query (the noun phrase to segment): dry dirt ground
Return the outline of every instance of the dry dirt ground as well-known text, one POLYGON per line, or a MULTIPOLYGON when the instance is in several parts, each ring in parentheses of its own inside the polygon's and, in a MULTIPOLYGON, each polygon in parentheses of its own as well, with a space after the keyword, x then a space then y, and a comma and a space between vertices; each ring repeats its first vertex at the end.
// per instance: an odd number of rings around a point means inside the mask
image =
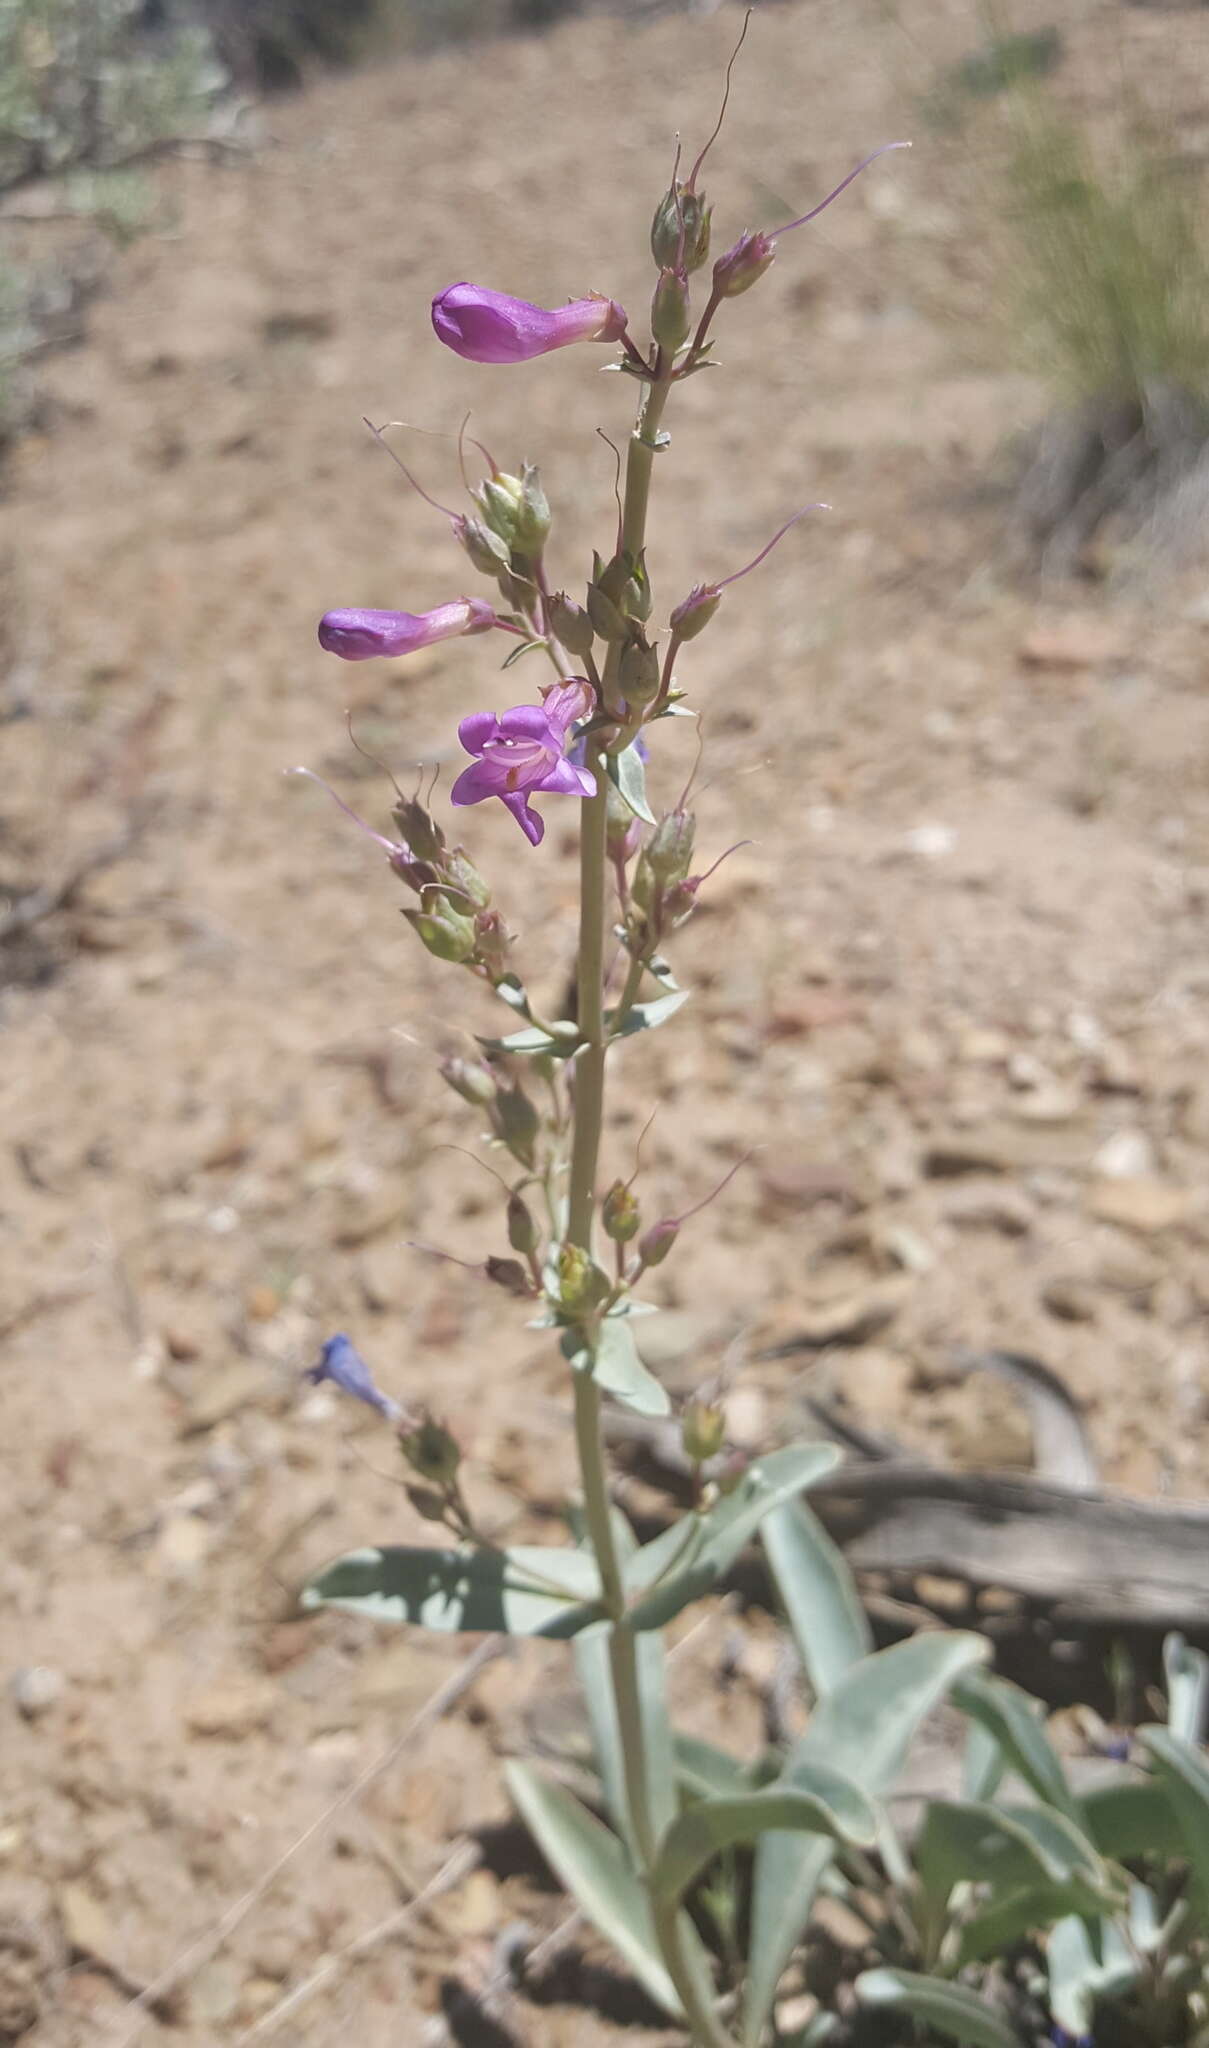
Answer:
MULTIPOLYGON (((5 1522, 0 1870, 0 2032, 35 2043, 443 2042, 517 1919, 549 1931, 562 1909, 505 1831, 489 1860, 279 2019, 277 2005, 327 1957, 395 1913, 468 1830, 507 1820, 497 1756, 561 1743, 575 1724, 564 1652, 539 1646, 493 1666, 454 1714, 405 1733, 466 1646, 289 1617, 298 1578, 354 1540, 418 1533, 381 1436, 300 1376, 328 1332, 347 1328, 397 1396, 431 1400, 460 1434, 483 1517, 513 1535, 545 1528, 572 1480, 564 1383, 553 1354, 475 1275, 407 1248, 418 1237, 475 1260, 503 1243, 492 1182, 449 1144, 474 1145, 475 1118, 433 1078, 433 1057, 490 1014, 410 939, 375 849, 287 765, 308 762, 383 827, 390 787, 347 747, 343 710, 396 767, 454 756, 457 716, 513 697, 483 641, 351 669, 318 651, 313 620, 331 603, 429 606, 467 585, 446 533, 367 439, 362 413, 453 429, 466 408, 501 461, 541 458, 568 582, 611 527, 611 458, 591 430, 625 435, 631 389, 577 349, 516 371, 460 365, 429 334, 432 291, 463 276, 550 301, 592 286, 642 306, 646 224, 679 127, 691 145, 711 122, 736 14, 605 20, 344 77, 269 111, 267 144, 251 163, 162 167, 173 227, 124 254, 82 347, 44 365, 45 428, 10 457, 0 507, 4 708, 0 880, 12 894, 57 879, 140 816, 138 842, 4 955, 0 1264, 5 1522), (406 1737, 365 1793, 315 1825, 402 1732, 406 1737), (312 1827, 271 1885, 239 1904, 312 1827)), ((804 501, 835 503, 728 599, 685 676, 707 717, 701 849, 749 840, 712 881, 676 955, 695 999, 673 1026, 625 1054, 606 1165, 628 1171, 639 1126, 658 1101, 642 1182, 653 1211, 686 1207, 750 1147, 757 1155, 662 1270, 652 1355, 679 1389, 730 1362, 735 1437, 759 1445, 801 1426, 807 1392, 943 1461, 1027 1464, 1028 1434, 1006 1391, 952 1376, 951 1347, 998 1342, 1047 1360, 1085 1404, 1105 1480, 1142 1494, 1209 1494, 1206 1416, 1209 596, 1202 570, 1120 591, 1018 587, 996 567, 1002 508, 985 489, 1003 441, 1044 403, 990 323, 989 207, 980 147, 920 131, 919 98, 975 33, 964 5, 928 0, 898 23, 860 1, 771 9, 756 21, 710 180, 723 235, 811 201, 865 148, 906 131, 918 139, 799 236, 724 324, 725 369, 685 388, 659 475, 652 558, 664 602, 739 565, 804 501), (753 1354, 806 1330, 816 1348, 772 1365, 753 1354)), ((1177 139, 1194 158, 1209 134, 1209 71, 1197 15, 1099 6, 1069 16, 1062 88, 1110 127, 1123 82, 1160 84, 1177 139)), ((504 815, 467 814, 464 830, 552 1000, 572 947, 572 817, 551 799, 546 846, 530 854, 504 815)), ((680 1664, 679 1709, 755 1743, 770 1640, 715 1613, 680 1664)), ((554 1986, 545 2006, 504 2001, 495 2039, 552 2047, 618 2038, 554 1986)), ((692 765, 690 728, 662 728, 652 777, 670 799, 692 765)), ((441 496, 457 492, 452 444, 412 437, 409 453, 441 496)))

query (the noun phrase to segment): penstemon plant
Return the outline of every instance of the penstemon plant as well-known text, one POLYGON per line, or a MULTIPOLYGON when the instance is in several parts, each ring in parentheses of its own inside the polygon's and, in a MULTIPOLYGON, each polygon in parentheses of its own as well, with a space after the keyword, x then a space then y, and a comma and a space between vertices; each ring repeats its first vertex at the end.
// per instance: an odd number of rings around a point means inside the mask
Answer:
MULTIPOLYGON (((655 1419, 670 1414, 669 1396, 640 1358, 641 1281, 672 1254, 686 1216, 644 1220, 632 1183, 597 1184, 609 1053, 620 1040, 664 1025, 687 999, 664 952, 708 877, 693 871, 695 826, 687 795, 658 815, 647 802, 648 735, 688 713, 683 655, 717 615, 725 587, 759 564, 804 511, 796 511, 747 568, 694 588, 670 609, 661 646, 645 552, 649 495, 676 386, 712 366, 714 322, 770 268, 780 237, 821 213, 882 150, 865 159, 812 211, 774 232, 743 233, 708 269, 712 212, 698 180, 717 127, 685 180, 674 175, 655 210, 649 242, 656 269, 649 341, 637 340, 619 303, 593 294, 552 310, 464 281, 441 291, 431 305, 436 338, 466 361, 516 365, 581 342, 617 347, 616 369, 638 388, 615 537, 593 560, 583 603, 552 586, 546 555, 552 519, 536 466, 505 473, 491 460, 468 513, 448 513, 454 537, 494 595, 452 598, 423 613, 330 610, 318 628, 323 647, 346 661, 401 656, 439 640, 500 632, 553 668, 538 701, 463 717, 458 732, 468 760, 449 792, 454 807, 500 799, 534 849, 544 838, 537 796, 567 795, 580 806, 580 893, 575 1015, 550 1018, 516 970, 513 942, 483 875, 417 796, 398 798, 395 839, 372 833, 415 900, 403 912, 427 951, 482 981, 511 1013, 507 1032, 479 1038, 481 1059, 447 1058, 442 1076, 478 1113, 511 1177, 504 1183, 507 1254, 491 1252, 479 1270, 554 1334, 569 1373, 582 1500, 570 1545, 501 1549, 478 1525, 450 1430, 383 1393, 348 1336, 330 1338, 310 1375, 373 1407, 399 1437, 414 1508, 442 1531, 439 1543, 366 1547, 334 1561, 303 1588, 302 1604, 437 1630, 573 1639, 594 1742, 604 1820, 555 1781, 518 1760, 507 1767, 511 1794, 552 1867, 658 2003, 703 2048, 884 2038, 882 2008, 925 2037, 992 2045, 1048 2037, 1009 2029, 987 1989, 998 1946, 1040 1939, 1057 1993, 1039 1993, 1050 2040, 1071 2040, 1095 1998, 1115 1987, 1163 2005, 1164 1968, 1204 1988, 1202 1886, 1209 1887, 1209 1777, 1187 1732, 1151 1731, 1156 1778, 1090 1810, 1069 1788, 1029 1701, 980 1671, 988 1645, 974 1634, 942 1629, 877 1652, 845 1565, 800 1498, 838 1459, 827 1444, 780 1448, 748 1464, 727 1455, 725 1411, 695 1399, 680 1419, 693 1481, 691 1512, 642 1546, 611 1498, 601 1421, 606 1400, 655 1419), (691 1603, 708 1594, 758 1534, 816 1701, 806 1731, 789 1753, 744 1763, 670 1725, 664 1630, 691 1603), (843 2015, 822 2008, 790 2038, 777 2028, 776 2001, 821 1889, 845 1892, 869 1921, 868 1968, 847 1989, 843 2015), (919 1722, 950 1693, 972 1722, 968 1799, 931 1804, 914 1846, 900 1841, 885 1803, 919 1722), (1145 1853, 1148 1829, 1176 1865, 1175 1891, 1132 1888, 1114 1858, 1145 1853), (1181 1834, 1173 1806, 1191 1783, 1205 1811, 1188 1838, 1194 1883, 1179 1913, 1181 1834), (1129 1910, 1156 1924, 1161 1896, 1165 1934, 1143 1956, 1129 1910), (1031 1796, 1022 1807, 993 1804, 1000 1778, 1014 1772, 1031 1796), (724 1929, 717 1957, 700 1929, 724 1929), (862 2012, 875 2033, 851 2031, 862 2012)), ((1203 1698, 1202 1668, 1184 1659, 1181 1684, 1203 1698)))

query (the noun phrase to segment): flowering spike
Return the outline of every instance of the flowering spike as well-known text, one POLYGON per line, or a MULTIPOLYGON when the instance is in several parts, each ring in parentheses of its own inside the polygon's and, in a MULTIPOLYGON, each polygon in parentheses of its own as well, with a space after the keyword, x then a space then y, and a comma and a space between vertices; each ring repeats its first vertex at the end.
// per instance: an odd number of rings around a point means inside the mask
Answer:
POLYGON ((548 309, 464 281, 448 287, 432 301, 432 323, 439 340, 465 359, 496 365, 526 361, 578 341, 616 342, 622 339, 628 321, 624 309, 614 301, 596 294, 555 309, 548 309))
POLYGON ((403 1410, 393 1398, 382 1393, 374 1382, 369 1368, 346 1334, 338 1333, 323 1344, 319 1361, 305 1372, 304 1378, 314 1384, 330 1381, 347 1394, 374 1408, 389 1421, 396 1422, 402 1418, 403 1410))
POLYGON ((500 623, 492 606, 482 599, 462 598, 448 602, 422 614, 355 608, 328 611, 320 621, 318 637, 324 649, 346 660, 401 656, 442 640, 485 631, 500 623))

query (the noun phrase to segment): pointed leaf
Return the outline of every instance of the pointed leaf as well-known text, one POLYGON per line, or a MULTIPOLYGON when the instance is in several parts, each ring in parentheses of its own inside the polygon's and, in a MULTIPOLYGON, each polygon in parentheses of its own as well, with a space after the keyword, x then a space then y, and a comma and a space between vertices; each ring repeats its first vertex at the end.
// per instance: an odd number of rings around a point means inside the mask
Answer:
POLYGON ((1078 1872, 1090 1886, 1110 1895, 1112 1888, 1108 1874, 1094 1848, 1073 1824, 1051 1809, 1017 1809, 937 1799, 929 1803, 916 1847, 916 1863, 923 1883, 937 1909, 944 1907, 957 1883, 985 1884, 1002 1893, 1037 1886, 1062 1886, 1078 1872))
MULTIPOLYGON (((916 1730, 961 1674, 987 1658, 990 1646, 977 1635, 953 1631, 918 1636, 866 1658, 850 1669, 818 1704, 805 1733, 793 1751, 782 1782, 793 1782, 796 1767, 823 1763, 846 1772, 865 1791, 877 1794, 894 1782, 916 1730)), ((831 1854, 831 1845, 773 1833, 761 1839, 756 1856, 752 1917, 752 1938, 744 2021, 744 2041, 752 2048, 760 2041, 779 1979, 808 1919, 818 1882, 831 1854)))
POLYGON ((631 1625, 638 1629, 659 1628, 691 1602, 707 1593, 729 1568, 768 1513, 813 1483, 837 1463, 839 1455, 834 1446, 817 1444, 773 1452, 749 1468, 732 1492, 704 1513, 690 1517, 639 1551, 626 1576, 629 1587, 639 1591, 652 1584, 652 1570, 666 1575, 631 1611, 631 1625))
POLYGON ((842 1555, 811 1511, 799 1502, 778 1509, 762 1524, 761 1540, 802 1661, 817 1696, 827 1694, 849 1668, 873 1651, 873 1637, 851 1574, 842 1555))
POLYGON ((1186 1853, 1202 1897, 1209 1897, 1209 1765, 1201 1753, 1163 1727, 1147 1726, 1138 1729, 1138 1737, 1152 1759, 1157 1775, 1169 1792, 1186 1853))
MULTIPOLYGON (((635 1847, 615 1699, 610 1652, 613 1624, 604 1624, 582 1632, 575 1640, 575 1656, 586 1705, 608 1813, 633 1852, 635 1847)), ((648 1808, 656 1835, 661 1835, 676 1813, 676 1767, 666 1700, 666 1653, 662 1635, 648 1632, 632 1638, 639 1698, 642 1711, 643 1749, 648 1808)))
POLYGON ((1089 2034, 1095 1997, 1108 1993, 1118 1995, 1137 1979, 1138 1969, 1121 1932, 1111 1921, 1100 1921, 1097 1927, 1098 1940, 1094 1942, 1084 1920, 1073 1914, 1057 1922, 1051 1930, 1045 1947, 1050 1990, 1050 2006, 1054 2021, 1074 2039, 1089 2034))
POLYGON ((653 826, 657 821, 647 802, 645 782, 645 765, 636 745, 632 744, 619 754, 606 756, 606 770, 610 780, 636 818, 653 826))
POLYGON ((656 1891, 666 1899, 676 1902, 715 1855, 736 1844, 752 1842, 771 1829, 799 1831, 871 1847, 877 1839, 877 1817, 867 1798, 842 1774, 815 1766, 815 1790, 780 1785, 735 1796, 710 1799, 687 1809, 673 1822, 661 1844, 653 1876, 656 1891))
POLYGON ((502 1037, 477 1036, 477 1042, 485 1052, 496 1056, 513 1055, 529 1056, 548 1055, 558 1058, 569 1058, 578 1051, 582 1041, 577 1027, 568 1023, 553 1032, 534 1025, 502 1037))
POLYGON ((658 1954, 654 1929, 644 1892, 622 1843, 567 1792, 525 1764, 513 1761, 504 1767, 512 1798, 549 1864, 583 1912, 620 1953, 656 2002, 675 2018, 683 2014, 678 1994, 658 1954))
POLYGON ((736 1794, 747 1788, 749 1783, 745 1767, 739 1759, 700 1738, 678 1732, 673 1739, 674 1757, 677 1776, 682 1789, 694 1798, 703 1799, 736 1794))
POLYGON ((973 1673, 954 1688, 954 1704, 966 1715, 980 1722, 997 1740, 1009 1766, 1025 1781, 1043 1802, 1060 1810, 1079 1825, 1079 1809, 1060 1762, 1045 1733, 1038 1703, 1014 1684, 982 1673, 973 1673))
POLYGON ((670 1400, 666 1390, 641 1361, 629 1317, 607 1316, 600 1322, 593 1354, 582 1344, 575 1332, 567 1331, 561 1347, 575 1371, 590 1373, 600 1387, 624 1405, 642 1415, 661 1417, 670 1413, 670 1400))
POLYGON ((1145 1781, 1112 1783, 1089 1790, 1080 1801, 1085 1829, 1101 1854, 1121 1864, 1142 1857, 1167 1858, 1184 1855, 1184 1843, 1171 1794, 1165 1784, 1153 1779, 1145 1781))
POLYGON ((606 1012, 606 1025, 611 1035, 620 1038, 658 1027, 678 1011, 689 998, 690 991, 682 989, 647 1001, 632 1004, 619 1025, 614 1024, 615 1012, 612 1008, 606 1012))
POLYGON ((855 1992, 861 2004, 870 2008, 897 2011, 922 2020, 945 2038, 975 2048, 1020 2048, 1019 2037, 1010 2030, 981 1996, 964 1986, 901 1970, 881 1968, 865 1972, 856 1979, 855 1992))
POLYGON ((594 1560, 584 1552, 524 1546, 509 1552, 389 1546, 358 1550, 337 1559, 308 1582, 299 1596, 304 1612, 331 1606, 376 1620, 418 1626, 442 1632, 487 1632, 568 1638, 599 1619, 599 1577, 594 1560))
POLYGON ((1171 1634, 1163 1642, 1163 1657, 1168 1697, 1168 1726, 1175 1736, 1195 1746, 1203 1740, 1206 1710, 1209 1699, 1209 1660, 1203 1652, 1188 1645, 1182 1634, 1171 1634))

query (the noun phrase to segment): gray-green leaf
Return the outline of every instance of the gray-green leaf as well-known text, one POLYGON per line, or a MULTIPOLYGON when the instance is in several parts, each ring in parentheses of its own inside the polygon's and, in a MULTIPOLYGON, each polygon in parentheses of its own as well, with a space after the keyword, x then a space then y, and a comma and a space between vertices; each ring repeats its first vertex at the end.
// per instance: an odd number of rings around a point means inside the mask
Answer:
POLYGON ((1203 1900, 1209 1899, 1209 1765, 1202 1754, 1164 1727, 1147 1726, 1138 1729, 1138 1737, 1151 1757, 1159 1777, 1169 1792, 1186 1853, 1203 1900))
POLYGON ((386 1546, 357 1550, 334 1561, 307 1583, 299 1597, 305 1612, 333 1606, 375 1620, 423 1627, 442 1632, 496 1632, 517 1635, 569 1638, 599 1619, 600 1581, 594 1558, 580 1550, 519 1546, 508 1552, 386 1546))
POLYGON ((606 755, 606 770, 609 778, 633 814, 643 822, 653 826, 657 822, 646 798, 645 765, 636 745, 632 744, 619 755, 606 755))
POLYGON ((680 1999, 659 1955, 647 1900, 622 1843, 570 1794, 521 1762, 510 1762, 505 1768, 509 1789, 522 1816, 554 1872, 589 1919, 625 1959, 649 1993, 664 2010, 678 2018, 683 2014, 680 1999))
POLYGON ((858 1787, 840 1773, 815 1766, 815 1788, 776 1786, 735 1796, 709 1799, 687 1809, 671 1824, 660 1846, 653 1879, 657 1892, 668 1901, 677 1901, 714 1856, 730 1846, 753 1841, 771 1829, 800 1831, 870 1847, 877 1839, 877 1815, 858 1787))
POLYGON ((762 1525, 761 1540, 802 1661, 817 1696, 827 1694, 846 1672, 874 1649, 872 1636, 854 1581, 842 1555, 808 1507, 796 1501, 773 1512, 762 1525))
MULTIPOLYGON (((793 1783, 796 1768, 822 1763, 846 1772, 867 1792, 878 1794, 896 1778, 916 1729, 961 1675, 988 1657, 989 1647, 982 1637, 957 1631, 921 1635, 865 1658, 851 1668, 819 1703, 781 1781, 793 1783)), ((752 2048, 760 2041, 780 1976, 807 1921, 819 1880, 832 1853, 830 1844, 774 1833, 764 1837, 757 1848, 752 1917, 752 1941, 744 2021, 744 2041, 752 2048)))
POLYGON ((631 1610, 631 1625, 639 1629, 660 1628, 691 1602, 706 1594, 729 1568, 768 1513, 816 1481, 837 1464, 839 1453, 830 1445, 817 1444, 773 1452, 750 1468, 732 1491, 707 1512, 688 1517, 638 1552, 626 1573, 629 1590, 645 1594, 631 1610))
POLYGON ((574 1370, 591 1373, 600 1387, 624 1405, 642 1415, 661 1417, 670 1413, 670 1401, 666 1390, 644 1365, 639 1355, 629 1316, 606 1316, 600 1323, 593 1355, 568 1332, 563 1347, 574 1370))
POLYGON ((964 1986, 902 1970, 880 1968, 865 1972, 855 1980, 856 1997, 867 2007, 903 2012, 923 2021, 947 2039, 976 2048, 1021 2048, 1018 2038, 979 1995, 964 1986))
POLYGON ((631 1004, 619 1026, 615 1022, 615 1010, 606 1011, 606 1025, 611 1035, 621 1038, 658 1027, 678 1011, 689 998, 689 991, 682 989, 647 1001, 631 1004))
POLYGON ((1077 1826, 1080 1821, 1078 1804, 1071 1791, 1062 1766, 1044 1731, 1037 1702, 1010 1682, 981 1673, 972 1673, 953 1689, 954 1704, 968 1716, 978 1721, 997 1740, 1008 1764, 1045 1803, 1065 1813, 1077 1826))

